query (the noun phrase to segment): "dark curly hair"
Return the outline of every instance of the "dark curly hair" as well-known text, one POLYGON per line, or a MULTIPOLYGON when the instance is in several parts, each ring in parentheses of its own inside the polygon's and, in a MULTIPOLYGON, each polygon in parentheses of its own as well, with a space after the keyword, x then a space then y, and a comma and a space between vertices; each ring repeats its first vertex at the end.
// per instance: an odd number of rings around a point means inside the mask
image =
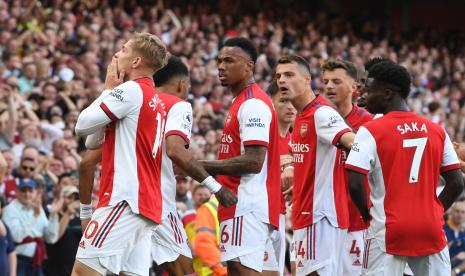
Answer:
POLYGON ((237 47, 242 49, 251 59, 254 63, 256 62, 258 55, 257 49, 252 41, 246 38, 242 37, 236 37, 226 40, 222 48, 225 47, 237 47))
POLYGON ((153 75, 153 79, 156 87, 159 87, 164 85, 175 77, 189 77, 189 72, 187 67, 182 61, 179 57, 171 55, 166 65, 159 70, 153 75))
POLYGON ((393 62, 390 59, 381 57, 374 57, 365 63, 364 66, 365 70, 368 71, 375 65, 382 62, 393 62))
POLYGON ((400 96, 404 99, 408 97, 410 91, 411 81, 411 77, 409 73, 405 67, 401 66, 390 61, 385 61, 376 64, 371 67, 368 74, 368 78, 372 78, 385 84, 395 87, 394 92, 398 92, 400 96))

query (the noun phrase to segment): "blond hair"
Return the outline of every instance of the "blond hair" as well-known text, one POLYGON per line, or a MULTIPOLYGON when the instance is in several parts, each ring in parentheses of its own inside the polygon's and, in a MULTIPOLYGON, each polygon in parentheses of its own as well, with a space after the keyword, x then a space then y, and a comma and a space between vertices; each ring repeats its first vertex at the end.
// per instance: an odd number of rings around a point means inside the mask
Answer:
POLYGON ((156 36, 149 33, 135 33, 133 37, 131 38, 132 42, 131 46, 134 51, 142 55, 144 61, 149 68, 153 69, 154 72, 166 65, 169 57, 169 54, 162 41, 156 36))

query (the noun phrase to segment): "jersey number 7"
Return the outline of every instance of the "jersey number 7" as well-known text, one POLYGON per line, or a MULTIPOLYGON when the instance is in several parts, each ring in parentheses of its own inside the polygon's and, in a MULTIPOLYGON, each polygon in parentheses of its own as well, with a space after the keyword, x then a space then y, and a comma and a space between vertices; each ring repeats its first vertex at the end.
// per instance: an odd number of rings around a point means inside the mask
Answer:
POLYGON ((409 183, 416 183, 418 182, 418 178, 419 170, 421 162, 423 156, 427 141, 427 137, 422 137, 424 138, 408 139, 404 139, 403 142, 403 148, 414 147, 415 147, 415 151, 412 162, 409 178, 409 183))

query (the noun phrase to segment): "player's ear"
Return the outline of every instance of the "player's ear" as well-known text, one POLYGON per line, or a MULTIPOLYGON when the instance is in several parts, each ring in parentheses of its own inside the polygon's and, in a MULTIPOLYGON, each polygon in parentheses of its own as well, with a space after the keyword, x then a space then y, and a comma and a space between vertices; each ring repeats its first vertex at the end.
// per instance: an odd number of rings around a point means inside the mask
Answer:
POLYGON ((306 74, 304 77, 306 84, 307 87, 310 87, 311 83, 311 81, 312 79, 310 74, 306 74))
POLYGON ((247 60, 246 66, 250 73, 251 72, 253 73, 254 62, 250 60, 248 62, 247 60))
POLYGON ((387 102, 391 101, 394 96, 394 92, 391 89, 387 88, 384 91, 384 97, 387 102))
POLYGON ((135 57, 133 60, 132 64, 132 68, 136 68, 140 66, 142 62, 142 58, 140 57, 135 57))

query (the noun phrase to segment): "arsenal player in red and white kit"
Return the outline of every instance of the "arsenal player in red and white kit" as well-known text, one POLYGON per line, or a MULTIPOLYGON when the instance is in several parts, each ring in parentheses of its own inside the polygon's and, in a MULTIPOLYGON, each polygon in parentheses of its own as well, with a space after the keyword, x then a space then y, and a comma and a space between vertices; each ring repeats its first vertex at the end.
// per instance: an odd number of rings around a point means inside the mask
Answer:
MULTIPOLYGON (((293 164, 292 151, 290 145, 290 134, 289 130, 295 119, 296 111, 291 102, 282 96, 277 85, 276 80, 273 80, 267 89, 267 93, 270 94, 274 108, 275 108, 277 117, 280 137, 279 138, 279 150, 281 170, 281 191, 286 195, 292 191, 293 179, 293 164)), ((265 262, 264 266, 266 271, 277 271, 280 275, 284 275, 286 243, 286 200, 283 194, 281 197, 281 208, 279 225, 279 229, 273 231, 271 238, 267 244, 265 255, 265 262), (274 255, 277 258, 270 258, 274 255)))
MULTIPOLYGON (((369 121, 373 120, 373 115, 364 109, 353 104, 353 95, 357 88, 357 69, 353 63, 341 60, 326 61, 321 67, 324 86, 324 96, 333 103, 341 115, 345 118, 346 122, 355 132, 364 124, 369 121)), ((363 220, 358 209, 349 198, 349 223, 348 234, 345 243, 343 255, 343 275, 354 276, 362 274, 362 257, 364 253, 364 239, 365 231, 368 226, 363 220)), ((340 166, 343 166, 347 157, 349 151, 345 149, 339 148, 337 156, 337 161, 340 166)), ((344 182, 348 184, 348 179, 347 174, 344 170, 342 175, 337 176, 344 178, 344 182)), ((365 185, 369 186, 367 180, 365 185)))
POLYGON ((354 135, 344 121, 340 114, 321 96, 315 96, 310 86, 311 77, 308 63, 301 57, 294 55, 282 57, 278 62, 276 73, 277 82, 283 96, 290 100, 298 112, 294 125, 291 140, 294 159, 294 180, 292 220, 294 232, 293 242, 296 253, 297 275, 306 275, 316 271, 319 275, 340 275, 342 271, 341 253, 349 223, 348 217, 347 189, 342 177, 336 177, 341 174, 344 169, 336 163, 337 151, 336 145, 342 145, 347 148, 352 144, 354 135))
POLYGON ((162 210, 161 205, 161 142, 163 138, 163 121, 166 115, 160 100, 155 91, 152 79, 153 73, 166 64, 168 53, 160 39, 147 33, 136 33, 114 56, 108 68, 105 84, 107 90, 80 114, 76 127, 76 134, 81 135, 98 134, 99 130, 105 127, 105 141, 103 145, 102 172, 98 208, 93 215, 90 203, 90 191, 81 189, 81 218, 86 226, 77 254, 73 275, 104 275, 108 272, 119 274, 124 263, 124 259, 134 246, 136 242, 149 237, 150 232, 155 225, 161 223, 162 210))
MULTIPOLYGON (((175 201, 176 180, 173 169, 173 162, 182 168, 190 175, 200 182, 210 177, 198 163, 187 148, 189 144, 192 122, 192 108, 190 104, 181 98, 186 99, 188 95, 189 75, 187 66, 176 56, 170 56, 167 64, 155 73, 153 77, 157 90, 158 95, 166 112, 164 143, 162 143, 161 185, 162 205, 162 223, 152 232, 152 242, 140 241, 130 254, 127 261, 123 266, 123 271, 135 274, 145 274, 144 266, 153 262, 147 252, 151 252, 153 260, 171 275, 187 275, 193 272, 191 251, 187 243, 187 237, 183 227, 177 215, 175 201)), ((84 163, 91 163, 86 169, 93 172, 100 156, 91 151, 84 158, 84 163), (91 156, 95 160, 88 160, 91 156)), ((229 204, 228 191, 232 199, 236 197, 229 191, 222 188, 215 193, 219 199, 229 204)), ((81 171, 80 185, 91 186, 93 181, 93 173, 89 176, 85 171, 81 171)), ((99 146, 85 144, 94 148, 99 146)))
POLYGON ((280 191, 279 136, 277 118, 270 98, 253 80, 253 69, 257 56, 256 48, 250 40, 243 38, 232 38, 226 41, 218 56, 218 65, 220 82, 224 86, 228 86, 235 98, 231 104, 230 109, 224 123, 224 128, 219 148, 218 160, 203 162, 208 172, 217 175, 217 179, 221 184, 237 193, 238 203, 230 208, 220 205, 218 212, 221 233, 220 246, 222 253, 222 261, 227 261, 228 271, 231 275, 253 275, 261 273, 263 269, 265 246, 272 229, 279 227, 280 197, 280 191))
POLYGON ((367 109, 371 112, 384 114, 384 116, 365 124, 358 131, 351 151, 346 162, 346 167, 349 171, 350 195, 359 209, 365 221, 372 219, 368 231, 364 264, 367 275, 402 275, 407 262, 415 275, 450 275, 451 269, 446 238, 442 227, 444 223, 443 214, 463 191, 463 181, 459 167, 459 162, 450 140, 444 129, 422 117, 409 111, 405 100, 408 96, 410 89, 410 76, 405 68, 392 62, 380 62, 370 69, 365 89, 367 109), (368 211, 363 180, 368 174, 371 191, 370 196, 372 207, 368 211), (436 191, 440 175, 446 180, 446 186, 437 198, 436 191))

